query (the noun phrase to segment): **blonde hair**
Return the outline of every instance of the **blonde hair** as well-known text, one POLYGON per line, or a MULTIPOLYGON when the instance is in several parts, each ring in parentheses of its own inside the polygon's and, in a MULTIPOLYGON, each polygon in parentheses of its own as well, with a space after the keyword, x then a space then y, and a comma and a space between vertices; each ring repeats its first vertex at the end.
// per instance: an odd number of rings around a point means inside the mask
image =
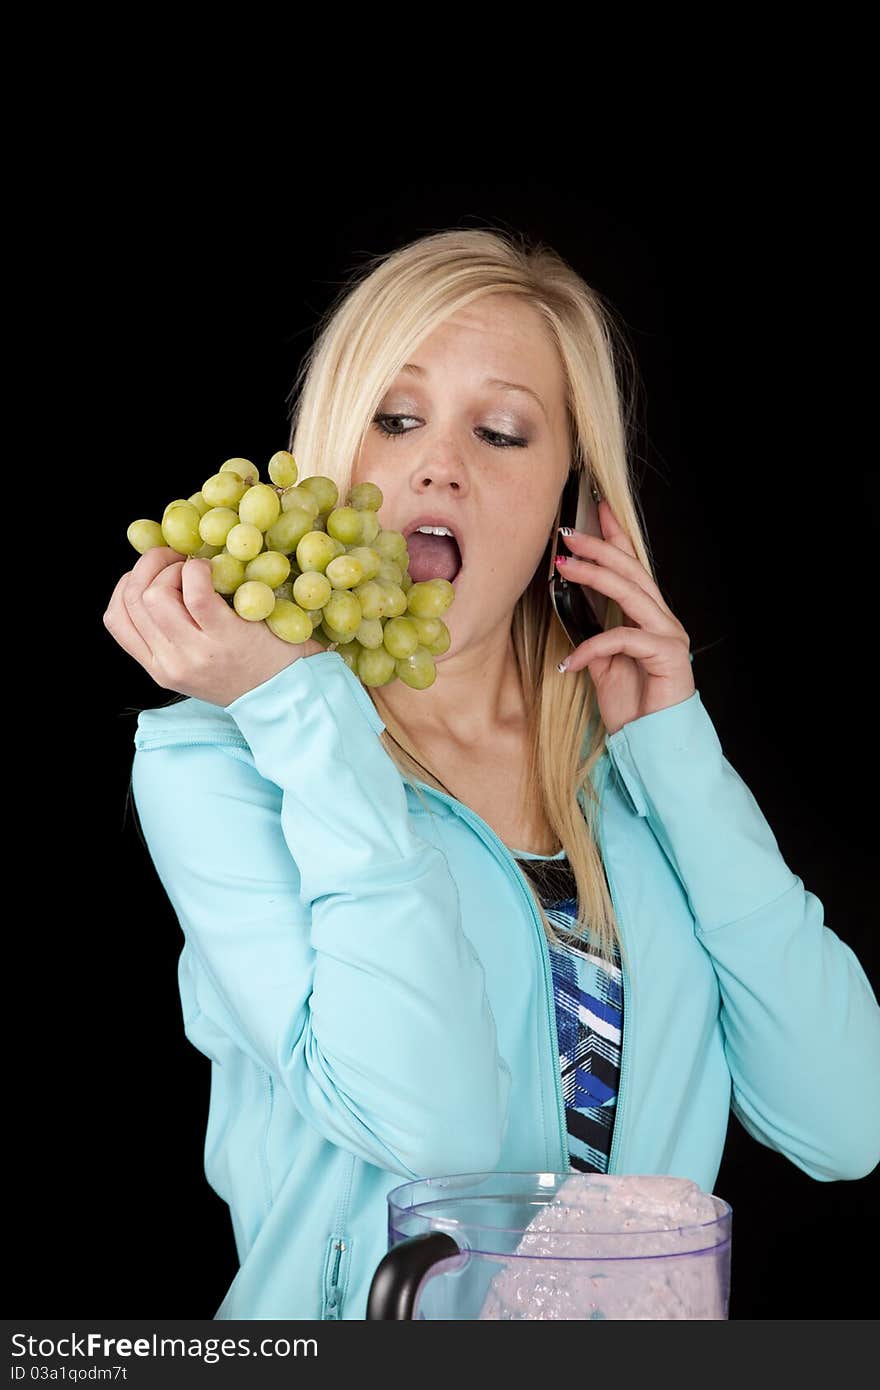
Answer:
MULTIPOLYGON (((303 478, 325 474, 336 481, 341 501, 347 497, 353 471, 384 393, 423 339, 452 313, 491 294, 514 295, 539 311, 557 348, 566 379, 572 469, 582 472, 608 501, 645 569, 655 577, 631 476, 628 447, 638 381, 634 359, 611 305, 551 248, 504 229, 491 227, 437 231, 385 255, 371 256, 356 269, 323 315, 291 389, 291 449, 303 478), (616 374, 624 361, 632 369, 632 390, 616 374)), ((572 649, 552 611, 543 570, 538 570, 515 606, 511 634, 529 718, 527 786, 535 788, 547 821, 566 852, 577 886, 578 918, 570 939, 590 940, 591 949, 611 964, 615 945, 626 960, 600 852, 597 830, 598 802, 589 775, 605 751, 606 735, 589 672, 561 675, 555 666, 572 649), (585 795, 585 814, 577 799, 579 790, 585 795)), ((404 778, 420 796, 417 780, 447 792, 437 773, 421 764, 419 753, 382 701, 381 687, 365 687, 386 727, 379 737, 404 778)), ((549 943, 563 939, 548 918, 528 874, 526 878, 549 943)), ((608 601, 606 628, 620 625, 624 617, 617 602, 608 601)))

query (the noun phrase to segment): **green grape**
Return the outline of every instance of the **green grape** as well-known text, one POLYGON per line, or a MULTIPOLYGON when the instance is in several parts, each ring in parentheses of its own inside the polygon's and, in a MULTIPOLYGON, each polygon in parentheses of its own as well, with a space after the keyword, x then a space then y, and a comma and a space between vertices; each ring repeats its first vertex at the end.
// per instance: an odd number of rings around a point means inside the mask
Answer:
POLYGON ((225 461, 221 467, 220 473, 233 472, 243 479, 248 487, 256 485, 260 480, 259 470, 253 462, 245 458, 234 457, 225 461))
POLYGON ((292 486, 281 492, 280 499, 282 511, 288 511, 295 507, 305 512, 313 519, 319 515, 319 507, 317 499, 312 492, 303 486, 292 486))
POLYGON ((334 588, 345 589, 351 589, 363 581, 364 575, 363 567, 358 559, 352 554, 342 554, 333 558, 328 564, 325 571, 326 576, 334 588))
POLYGON ((248 489, 248 485, 236 471, 228 470, 211 476, 203 484, 201 490, 204 499, 210 507, 224 507, 237 508, 248 489))
POLYGON ((232 507, 213 507, 206 510, 201 516, 199 523, 199 531, 204 541, 211 545, 224 546, 229 531, 239 522, 239 515, 232 507))
POLYGON ((299 644, 308 641, 313 632, 313 626, 306 612, 294 602, 284 599, 276 598, 274 608, 266 619, 267 625, 276 636, 290 643, 299 644))
POLYGON ((372 649, 362 648, 357 658, 357 675, 364 684, 370 686, 379 686, 388 684, 396 678, 396 661, 385 648, 372 649))
POLYGON ((308 534, 313 526, 313 519, 302 509, 294 507, 287 511, 283 511, 276 521, 265 532, 268 548, 290 555, 297 548, 302 538, 308 534))
POLYGON ((246 581, 236 588, 234 595, 234 607, 239 616, 250 621, 259 621, 265 619, 272 613, 277 601, 272 589, 267 585, 259 581, 246 581))
MULTIPOLYGON (((322 532, 309 530, 299 541, 296 547, 296 555, 297 563, 303 571, 310 570, 318 571, 323 573, 329 563, 336 555, 334 540, 328 535, 322 532)), ((287 513, 288 517, 295 513, 287 513)))
POLYGON ((360 544, 363 538, 361 515, 355 508, 346 506, 336 508, 330 512, 327 518, 327 533, 334 538, 346 544, 360 544))
POLYGON ((382 617, 391 618, 401 616, 407 612, 407 602, 408 596, 398 584, 389 581, 381 577, 377 577, 373 582, 381 588, 384 597, 382 617))
POLYGON ((398 564, 402 574, 408 563, 408 553, 405 536, 398 530, 382 530, 370 544, 383 558, 398 564))
POLYGON ((353 546, 348 549, 348 554, 359 561, 363 569, 363 582, 371 580, 378 574, 382 559, 376 551, 368 546, 353 546))
POLYGON ((351 489, 347 500, 349 505, 359 510, 368 510, 376 512, 381 508, 384 499, 381 491, 377 485, 371 482, 364 482, 356 485, 351 489))
POLYGON ((189 497, 187 500, 189 504, 194 505, 202 516, 209 510, 210 504, 204 498, 200 490, 189 497))
POLYGON ((167 545, 184 555, 193 555, 204 543, 199 531, 200 518, 197 509, 188 503, 184 503, 171 509, 167 514, 162 524, 162 535, 167 545))
POLYGON ((346 590, 335 590, 323 609, 324 621, 336 630, 345 634, 345 641, 353 638, 362 620, 363 614, 361 606, 355 595, 346 590))
POLYGON ((344 642, 337 645, 336 650, 355 675, 358 675, 358 654, 359 650, 357 641, 344 642))
POLYGON ((239 523, 232 527, 227 536, 225 544, 228 552, 238 559, 246 562, 252 560, 260 553, 263 543, 263 535, 259 528, 249 523, 239 523))
POLYGON ((401 586, 404 572, 400 565, 393 561, 383 558, 380 562, 376 577, 383 579, 397 587, 401 586))
POLYGON ((329 578, 324 574, 314 571, 308 571, 300 574, 293 583, 293 599, 308 612, 322 610, 332 594, 332 586, 329 578))
POLYGON ((299 485, 309 490, 316 498, 319 504, 320 513, 327 513, 333 510, 337 505, 339 495, 336 483, 330 478, 324 475, 315 475, 301 480, 299 485))
POLYGON ((436 617, 427 618, 411 617, 418 632, 419 643, 427 647, 439 637, 444 626, 441 619, 436 617))
POLYGON ((448 650, 451 643, 451 636, 448 628, 441 620, 437 620, 440 621, 441 631, 438 637, 432 642, 422 643, 432 656, 442 655, 448 650))
POLYGON ((146 553, 149 549, 166 544, 161 525, 151 519, 139 519, 131 523, 127 529, 127 538, 133 548, 141 554, 146 553))
POLYGON ((324 620, 322 620, 319 626, 319 630, 323 632, 329 643, 346 644, 354 639, 350 633, 337 630, 324 620))
POLYGON ((268 471, 271 481, 277 486, 284 488, 297 484, 298 468, 293 455, 289 451, 279 450, 269 459, 268 471))
POLYGON ((275 591, 288 577, 290 573, 290 562, 287 556, 280 552, 267 550, 247 563, 245 573, 247 581, 253 580, 262 581, 275 591))
POLYGON ((355 587, 353 591, 361 604, 364 617, 371 620, 381 618, 385 615, 385 607, 387 600, 386 590, 374 580, 368 580, 355 587))
POLYGON ((455 597, 455 592, 451 581, 439 578, 414 583, 405 595, 407 608, 412 615, 418 617, 438 617, 449 608, 455 597))
POLYGON ((236 590, 245 580, 245 565, 241 560, 226 552, 222 552, 211 559, 213 586, 216 591, 226 596, 233 595, 236 590))
POLYGON ((453 585, 444 580, 414 582, 409 572, 409 553, 403 532, 382 529, 378 516, 384 500, 380 487, 369 481, 350 487, 344 506, 335 480, 322 474, 302 479, 292 452, 278 449, 268 461, 268 483, 261 482, 259 469, 249 458, 231 457, 188 498, 177 498, 165 508, 161 523, 143 517, 131 523, 125 534, 139 554, 163 544, 185 556, 193 555, 210 561, 213 588, 235 612, 250 622, 264 621, 274 634, 295 645, 313 639, 319 648, 338 650, 348 667, 366 685, 386 685, 399 678, 414 689, 425 689, 437 679, 434 658, 449 650, 451 634, 441 618, 455 598, 453 585))
POLYGON ((404 617, 393 617, 385 623, 383 634, 383 641, 386 648, 392 656, 398 659, 409 656, 419 645, 419 637, 417 628, 411 619, 404 617))
POLYGON ((432 655, 423 647, 418 645, 412 654, 395 661, 395 671, 397 676, 407 685, 416 690, 426 689, 436 681, 436 668, 432 655))
POLYGON ((356 639, 364 648, 377 649, 383 644, 383 624, 379 618, 369 619, 364 617, 357 630, 356 639))
POLYGON ((254 525, 262 532, 268 530, 279 517, 281 510, 281 504, 277 493, 271 485, 264 483, 258 483, 247 490, 240 502, 238 508, 239 519, 242 523, 254 525))

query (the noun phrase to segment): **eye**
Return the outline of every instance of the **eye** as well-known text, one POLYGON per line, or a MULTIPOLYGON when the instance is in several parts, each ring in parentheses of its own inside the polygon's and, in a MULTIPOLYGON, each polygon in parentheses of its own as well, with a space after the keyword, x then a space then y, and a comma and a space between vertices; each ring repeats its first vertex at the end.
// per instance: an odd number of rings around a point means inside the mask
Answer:
POLYGON ((390 421, 395 422, 415 418, 401 415, 394 415, 383 414, 375 416, 373 422, 384 436, 391 438, 398 438, 401 434, 411 432, 407 430, 400 431, 390 429, 386 422, 390 421))
MULTIPOLYGON (((482 428, 480 432, 487 440, 491 447, 499 448, 522 447, 527 447, 527 440, 514 436, 510 436, 494 431, 482 428)), ((391 429, 386 422, 392 421, 411 420, 417 418, 403 415, 381 414, 374 417, 374 424, 382 435, 390 439, 396 439, 412 431, 391 429)))

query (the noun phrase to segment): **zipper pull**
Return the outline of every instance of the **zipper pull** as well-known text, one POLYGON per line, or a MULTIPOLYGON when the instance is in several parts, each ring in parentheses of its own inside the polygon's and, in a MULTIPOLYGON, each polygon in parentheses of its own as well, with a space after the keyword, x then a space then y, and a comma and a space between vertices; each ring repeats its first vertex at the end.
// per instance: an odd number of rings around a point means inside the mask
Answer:
POLYGON ((335 1256, 330 1277, 329 1286, 325 1307, 325 1319, 338 1319, 338 1304, 339 1300, 338 1287, 338 1278, 341 1255, 345 1248, 344 1241, 339 1240, 334 1243, 335 1256))

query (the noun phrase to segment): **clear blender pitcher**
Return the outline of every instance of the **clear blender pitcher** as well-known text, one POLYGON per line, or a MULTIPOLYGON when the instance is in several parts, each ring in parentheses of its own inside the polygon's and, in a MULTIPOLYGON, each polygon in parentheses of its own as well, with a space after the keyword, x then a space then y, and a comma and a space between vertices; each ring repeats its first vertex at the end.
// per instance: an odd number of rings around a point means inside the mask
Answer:
POLYGON ((387 1193, 389 1249, 375 1271, 368 1296, 366 1319, 486 1320, 491 1319, 728 1319, 732 1214, 731 1206, 683 1177, 565 1173, 496 1172, 433 1177, 404 1183, 387 1193))

